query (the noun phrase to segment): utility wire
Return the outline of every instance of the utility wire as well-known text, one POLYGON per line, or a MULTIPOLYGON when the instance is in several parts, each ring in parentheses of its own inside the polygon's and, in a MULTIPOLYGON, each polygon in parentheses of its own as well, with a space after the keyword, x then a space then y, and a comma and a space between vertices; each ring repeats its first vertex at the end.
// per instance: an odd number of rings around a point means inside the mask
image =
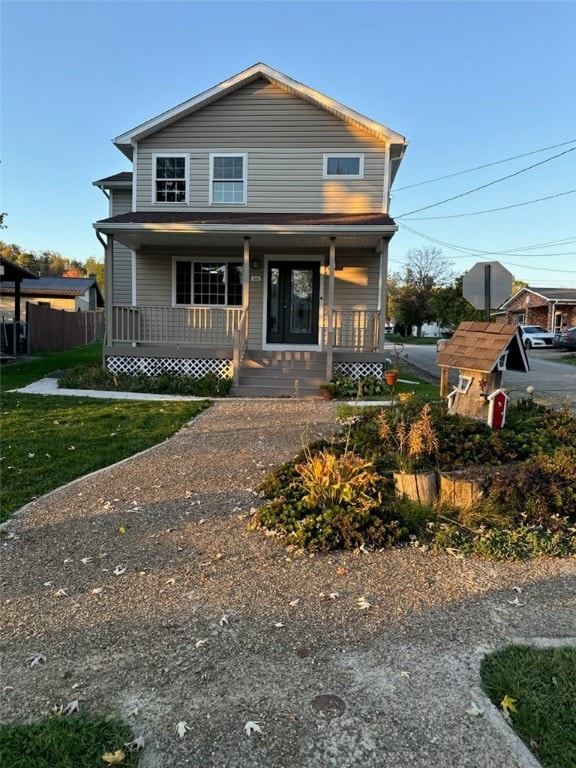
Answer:
POLYGON ((443 216, 421 217, 416 217, 408 219, 412 221, 429 220, 448 219, 461 217, 474 216, 482 214, 495 212, 524 206, 530 204, 547 200, 571 194, 576 192, 576 188, 568 191, 536 199, 531 200, 516 204, 496 208, 473 212, 443 216))
MULTIPOLYGON (((477 249, 472 249, 450 243, 428 236, 402 223, 399 225, 404 229, 418 236, 444 246, 452 250, 458 251, 465 256, 469 256, 476 255, 480 258, 484 258, 488 256, 505 256, 510 255, 514 257, 530 257, 536 254, 521 254, 516 251, 504 251, 496 252, 477 249)), ((530 269, 539 269, 543 271, 556 271, 576 274, 576 270, 557 270, 545 268, 530 267, 530 269)), ((539 257, 544 257, 560 255, 571 255, 571 253, 553 254, 540 254, 539 257)), ((514 264, 514 266, 521 266, 525 267, 527 265, 522 265, 514 264)), ((534 246, 528 246, 533 248, 534 246)))
POLYGON ((501 160, 482 165, 469 169, 420 182, 407 186, 396 188, 392 191, 397 192, 428 184, 468 173, 489 167, 525 157, 542 152, 568 145, 576 142, 576 139, 547 147, 541 149, 518 155, 501 160))
POLYGON ((468 191, 446 199, 394 217, 396 220, 402 218, 412 215, 421 211, 429 209, 468 195, 480 190, 494 185, 508 179, 519 175, 548 162, 576 150, 576 146, 549 158, 501 178, 480 186, 468 191))

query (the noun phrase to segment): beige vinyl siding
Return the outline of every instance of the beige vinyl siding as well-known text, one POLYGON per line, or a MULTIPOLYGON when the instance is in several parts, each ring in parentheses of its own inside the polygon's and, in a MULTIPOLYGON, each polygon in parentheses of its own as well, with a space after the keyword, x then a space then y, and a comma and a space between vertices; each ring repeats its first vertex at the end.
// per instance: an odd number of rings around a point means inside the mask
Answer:
POLYGON ((343 310, 364 310, 377 311, 378 307, 379 283, 379 256, 372 254, 338 256, 337 250, 336 262, 344 266, 344 269, 335 271, 335 308, 343 310))
MULTIPOLYGON (((130 249, 123 245, 115 241, 114 244, 114 305, 132 305, 132 253, 130 249)), ((111 190, 111 216, 122 214, 132 210, 132 194, 131 190, 111 190)))
POLYGON ((159 131, 139 143, 137 157, 137 210, 186 209, 186 204, 153 204, 153 153, 160 152, 188 153, 190 157, 189 206, 195 210, 244 210, 300 212, 379 212, 382 208, 385 167, 385 143, 361 128, 349 125, 338 118, 275 86, 257 81, 159 131), (247 205, 209 205, 209 152, 231 152, 248 153, 247 205), (364 179, 323 178, 323 153, 364 153, 364 179))

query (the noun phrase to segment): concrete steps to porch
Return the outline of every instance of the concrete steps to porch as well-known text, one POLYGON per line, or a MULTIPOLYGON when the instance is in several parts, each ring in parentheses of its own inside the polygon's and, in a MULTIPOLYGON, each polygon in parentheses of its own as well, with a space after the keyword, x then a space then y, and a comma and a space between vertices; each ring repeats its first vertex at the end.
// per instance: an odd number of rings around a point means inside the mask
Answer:
POLYGON ((239 384, 232 387, 231 395, 239 397, 294 397, 307 398, 320 396, 319 386, 326 382, 326 371, 327 357, 325 353, 313 351, 281 351, 259 352, 248 351, 241 365, 239 375, 239 384))

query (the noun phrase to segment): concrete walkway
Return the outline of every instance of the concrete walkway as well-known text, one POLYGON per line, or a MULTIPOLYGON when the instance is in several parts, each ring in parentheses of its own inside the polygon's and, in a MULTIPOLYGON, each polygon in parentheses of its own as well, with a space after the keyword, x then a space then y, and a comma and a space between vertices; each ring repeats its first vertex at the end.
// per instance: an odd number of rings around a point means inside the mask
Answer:
POLYGON ((4 691, 0 720, 31 719, 76 699, 84 712, 118 711, 146 742, 140 768, 532 768, 538 764, 480 690, 479 667, 484 654, 513 642, 547 645, 576 644, 576 570, 574 561, 541 558, 529 563, 500 563, 435 554, 416 548, 309 555, 286 551, 275 539, 248 528, 252 508, 262 503, 255 488, 271 468, 291 458, 307 443, 338 429, 334 401, 220 399, 171 439, 142 454, 81 479, 30 504, 7 526, 2 545, 3 601, 0 634, 4 691))

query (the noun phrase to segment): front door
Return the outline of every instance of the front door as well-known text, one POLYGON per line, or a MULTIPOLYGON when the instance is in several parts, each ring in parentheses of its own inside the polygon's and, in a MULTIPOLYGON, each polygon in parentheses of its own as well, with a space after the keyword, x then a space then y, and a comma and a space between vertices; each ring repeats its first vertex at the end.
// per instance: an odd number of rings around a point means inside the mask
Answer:
POLYGON ((267 342, 273 344, 291 344, 314 345, 318 344, 319 301, 320 272, 319 263, 285 262, 269 262, 268 269, 267 342))

